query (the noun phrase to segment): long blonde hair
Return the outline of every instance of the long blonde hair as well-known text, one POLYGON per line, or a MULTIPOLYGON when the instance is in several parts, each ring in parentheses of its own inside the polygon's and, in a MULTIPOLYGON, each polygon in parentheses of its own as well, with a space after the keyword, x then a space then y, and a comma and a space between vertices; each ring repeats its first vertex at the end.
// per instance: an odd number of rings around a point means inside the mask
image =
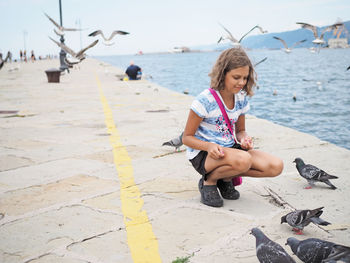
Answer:
POLYGON ((226 50, 222 52, 216 62, 209 75, 211 78, 211 88, 218 90, 222 90, 225 88, 224 85, 226 73, 233 69, 240 68, 240 67, 249 66, 249 72, 246 84, 243 89, 249 97, 254 95, 253 89, 256 83, 257 76, 255 71, 249 58, 246 53, 242 48, 238 47, 234 47, 226 50))

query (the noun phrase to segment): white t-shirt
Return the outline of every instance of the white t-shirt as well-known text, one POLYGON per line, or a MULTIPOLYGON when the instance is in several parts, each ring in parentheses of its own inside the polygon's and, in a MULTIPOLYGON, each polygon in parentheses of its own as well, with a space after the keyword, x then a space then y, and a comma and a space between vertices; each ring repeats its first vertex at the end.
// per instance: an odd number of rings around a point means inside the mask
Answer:
MULTIPOLYGON (((208 89, 206 89, 197 96, 192 103, 191 108, 199 117, 203 118, 195 134, 195 137, 201 140, 215 143, 224 147, 232 147, 234 143, 234 139, 231 134, 226 124, 225 120, 215 99, 208 89)), ((218 91, 216 91, 224 106, 233 127, 233 132, 235 132, 235 122, 238 120, 239 116, 245 114, 250 108, 247 98, 244 92, 235 93, 235 105, 233 109, 228 109, 224 103, 220 94, 218 91)), ((187 147, 187 159, 193 159, 201 151, 187 147)))

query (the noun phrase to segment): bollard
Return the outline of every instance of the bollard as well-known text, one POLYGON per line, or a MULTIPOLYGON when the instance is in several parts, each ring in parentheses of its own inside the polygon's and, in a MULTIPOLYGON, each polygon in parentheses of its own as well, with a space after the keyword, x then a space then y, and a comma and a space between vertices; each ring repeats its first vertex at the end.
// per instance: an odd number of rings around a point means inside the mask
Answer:
POLYGON ((49 84, 50 83, 59 83, 60 81, 60 77, 61 71, 58 69, 52 68, 45 71, 45 72, 47 76, 49 84))

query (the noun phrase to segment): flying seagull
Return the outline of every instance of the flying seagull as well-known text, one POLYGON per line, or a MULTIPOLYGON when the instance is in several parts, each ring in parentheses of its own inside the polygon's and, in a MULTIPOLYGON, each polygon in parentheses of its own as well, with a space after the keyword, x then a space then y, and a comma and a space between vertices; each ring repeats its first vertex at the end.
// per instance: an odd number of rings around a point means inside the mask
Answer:
POLYGON ((108 46, 110 46, 114 44, 115 43, 111 41, 115 35, 119 34, 120 35, 125 35, 130 33, 124 31, 116 30, 112 32, 109 38, 106 38, 103 33, 102 30, 97 30, 87 35, 90 36, 94 36, 101 35, 104 40, 104 42, 103 43, 108 46))
POLYGON ((299 240, 293 237, 289 237, 286 244, 290 246, 293 252, 302 262, 307 263, 321 262, 329 256, 335 243, 326 241, 320 239, 314 238, 310 238, 303 240, 299 240))
POLYGON ((277 243, 271 240, 258 228, 254 228, 251 230, 251 234, 255 236, 256 240, 256 254, 258 259, 260 263, 295 263, 294 259, 277 243))
POLYGON ((331 175, 313 165, 309 164, 305 164, 303 160, 301 158, 297 158, 292 162, 296 162, 296 167, 300 175, 307 180, 309 185, 304 189, 311 189, 315 182, 321 182, 326 184, 330 186, 332 188, 331 189, 335 190, 337 188, 328 180, 332 179, 336 179, 339 177, 332 175, 331 175))
POLYGON ((350 65, 347 69, 348 71, 350 69, 350 65))
POLYGON ((318 225, 323 225, 325 226, 330 224, 331 223, 327 222, 320 218, 323 212, 322 209, 325 207, 321 207, 316 209, 311 210, 305 209, 307 210, 296 210, 285 215, 281 217, 281 224, 286 223, 293 227, 293 231, 294 231, 299 235, 303 235, 302 231, 304 227, 308 225, 312 222, 318 225))
POLYGON ((254 68, 255 67, 267 60, 267 57, 264 58, 258 62, 254 64, 254 68))
POLYGON ((171 146, 175 147, 175 151, 179 150, 179 149, 183 144, 182 139, 183 135, 183 131, 181 134, 181 135, 175 138, 170 140, 170 141, 165 142, 161 145, 163 146, 168 145, 166 146, 171 146))
POLYGON ((49 38, 69 54, 72 56, 70 57, 66 57, 65 61, 68 65, 72 65, 76 64, 80 62, 84 59, 86 58, 86 54, 84 52, 88 49, 94 46, 98 43, 98 40, 96 40, 86 47, 82 49, 78 52, 77 53, 68 47, 63 43, 56 41, 50 37, 49 38))
POLYGON ((327 262, 332 263, 340 261, 341 262, 349 263, 350 261, 350 247, 345 246, 337 244, 332 247, 332 250, 329 256, 324 260, 321 262, 327 262))
POLYGON ((2 54, 0 57, 0 70, 2 68, 5 62, 2 58, 2 54))
POLYGON ((7 53, 7 55, 4 60, 2 57, 2 53, 0 53, 0 70, 2 68, 5 62, 7 62, 7 61, 9 58, 9 53, 7 53))
POLYGON ((295 23, 301 25, 302 28, 311 30, 313 33, 315 38, 312 42, 319 45, 324 44, 325 42, 323 39, 325 33, 333 30, 336 29, 341 26, 345 26, 344 25, 343 23, 336 23, 332 25, 325 27, 321 33, 319 37, 318 34, 317 26, 301 22, 297 22, 295 23))
POLYGON ((286 42, 281 38, 274 36, 273 37, 273 38, 278 40, 281 41, 281 42, 285 48, 283 49, 286 53, 290 53, 292 50, 292 48, 306 41, 306 39, 299 41, 293 44, 293 45, 290 49, 288 46, 286 42))
POLYGON ((217 43, 219 43, 223 40, 228 39, 231 41, 234 46, 239 46, 244 37, 245 37, 251 32, 255 29, 258 28, 262 34, 267 33, 267 31, 262 29, 261 27, 257 25, 255 26, 251 29, 238 40, 235 38, 233 36, 229 30, 225 28, 222 24, 219 23, 220 25, 228 34, 226 37, 221 36, 217 43))
POLYGON ((61 26, 54 20, 48 15, 45 13, 44 12, 45 16, 57 27, 54 30, 54 31, 57 35, 62 36, 64 35, 64 31, 80 31, 81 29, 70 28, 66 28, 62 26, 61 26))

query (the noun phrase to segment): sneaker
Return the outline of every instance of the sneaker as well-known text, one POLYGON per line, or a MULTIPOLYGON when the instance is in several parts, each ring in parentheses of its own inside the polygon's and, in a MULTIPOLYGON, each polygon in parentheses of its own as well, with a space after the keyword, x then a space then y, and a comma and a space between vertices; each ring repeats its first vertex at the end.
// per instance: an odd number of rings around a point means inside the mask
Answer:
POLYGON ((221 195, 224 199, 235 200, 239 199, 240 195, 239 191, 237 191, 233 185, 232 180, 228 181, 229 182, 224 181, 221 179, 220 178, 217 182, 217 187, 219 188, 221 195))
POLYGON ((222 207, 223 205, 223 201, 219 194, 218 190, 216 185, 204 185, 203 183, 203 179, 202 177, 199 181, 198 185, 200 193, 201 193, 201 202, 206 205, 214 207, 222 207))

